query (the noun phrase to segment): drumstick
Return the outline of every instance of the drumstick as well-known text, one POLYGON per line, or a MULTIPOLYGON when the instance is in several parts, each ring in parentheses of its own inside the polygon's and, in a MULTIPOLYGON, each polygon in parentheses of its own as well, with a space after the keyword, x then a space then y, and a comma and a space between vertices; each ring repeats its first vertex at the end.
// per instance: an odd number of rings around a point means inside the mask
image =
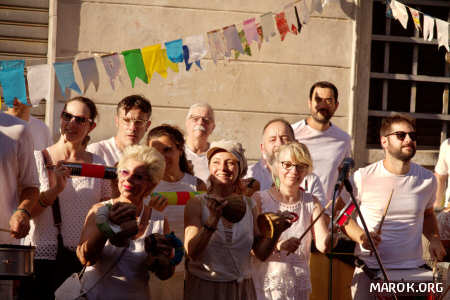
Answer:
MULTIPOLYGON (((301 236, 299 238, 299 242, 301 242, 301 241, 304 237, 311 229, 313 226, 318 220, 322 215, 328 208, 331 205, 332 201, 331 199, 327 204, 322 210, 319 214, 311 223, 305 230, 301 236)), ((287 256, 290 255, 291 252, 289 252, 288 251, 287 256)))
MULTIPOLYGON (((381 234, 382 225, 383 225, 385 218, 387 214, 388 208, 389 208, 392 197, 394 190, 395 189, 392 189, 389 197, 388 202, 386 206, 380 222, 379 227, 376 233, 379 235, 381 234)), ((370 254, 371 257, 373 255, 373 251, 371 249, 370 254)))

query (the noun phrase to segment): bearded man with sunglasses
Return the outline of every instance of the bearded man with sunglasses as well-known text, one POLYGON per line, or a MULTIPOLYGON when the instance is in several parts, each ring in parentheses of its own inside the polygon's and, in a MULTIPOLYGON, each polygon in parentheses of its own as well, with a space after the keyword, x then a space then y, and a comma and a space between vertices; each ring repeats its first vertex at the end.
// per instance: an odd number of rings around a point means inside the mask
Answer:
MULTIPOLYGON (((410 161, 416 153, 416 132, 415 120, 403 115, 395 115, 390 117, 383 119, 380 131, 380 142, 385 154, 385 158, 355 172, 352 177, 355 197, 360 201, 360 208, 379 254, 385 269, 404 269, 412 270, 421 268, 425 263, 422 257, 422 232, 430 242, 430 253, 433 259, 440 260, 444 257, 445 251, 440 240, 436 218, 433 207, 436 191, 436 181, 432 172, 410 161), (391 199, 384 222, 381 223, 382 216, 389 200, 391 199)), ((361 224, 359 216, 356 217, 357 223, 352 219, 345 227, 346 234, 356 242, 355 255, 359 257, 358 266, 355 270, 351 289, 353 299, 376 299, 374 294, 369 294, 370 281, 380 268, 371 250, 370 244, 361 224)))
POLYGON ((120 160, 123 151, 127 146, 139 144, 141 140, 150 126, 151 122, 150 120, 152 109, 150 102, 142 96, 138 95, 132 95, 124 98, 120 101, 117 107, 115 119, 115 124, 117 128, 117 132, 114 137, 91 144, 86 147, 88 151, 98 155, 103 158, 108 166, 114 166, 120 160))

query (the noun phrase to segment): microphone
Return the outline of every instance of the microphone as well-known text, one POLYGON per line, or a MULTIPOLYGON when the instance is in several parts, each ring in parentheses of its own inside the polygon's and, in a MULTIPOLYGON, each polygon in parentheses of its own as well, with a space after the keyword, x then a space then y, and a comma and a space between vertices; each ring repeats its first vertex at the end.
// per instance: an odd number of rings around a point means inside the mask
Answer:
POLYGON ((337 189, 341 186, 345 179, 347 179, 349 172, 354 166, 354 161, 352 158, 348 157, 345 157, 341 165, 341 167, 338 178, 335 188, 337 189))

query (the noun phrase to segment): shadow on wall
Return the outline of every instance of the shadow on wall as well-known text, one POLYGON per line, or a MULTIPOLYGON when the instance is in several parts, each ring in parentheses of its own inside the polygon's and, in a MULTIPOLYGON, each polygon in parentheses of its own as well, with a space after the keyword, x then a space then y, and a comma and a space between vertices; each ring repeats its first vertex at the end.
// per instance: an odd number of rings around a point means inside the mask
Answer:
POLYGON ((347 16, 349 18, 353 20, 355 20, 355 10, 359 8, 357 6, 355 3, 356 0, 339 0, 341 5, 342 10, 347 16))

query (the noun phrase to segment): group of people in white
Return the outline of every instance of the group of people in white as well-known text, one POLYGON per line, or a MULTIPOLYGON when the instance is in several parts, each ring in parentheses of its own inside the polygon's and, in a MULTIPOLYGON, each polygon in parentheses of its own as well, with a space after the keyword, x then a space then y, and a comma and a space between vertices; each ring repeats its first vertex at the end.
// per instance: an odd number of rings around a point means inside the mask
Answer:
MULTIPOLYGON (((116 136, 92 144, 88 134, 95 129, 98 112, 93 100, 82 97, 73 98, 66 102, 60 116, 60 137, 56 143, 41 146, 48 131, 30 123, 29 107, 18 102, 6 113, 0 113, 0 150, 1 228, 10 227, 11 234, 0 232, 0 243, 35 245, 34 276, 22 280, 15 294, 20 299, 54 299, 55 291, 71 273, 83 271, 82 288, 87 299, 244 299, 297 300, 308 299, 311 292, 310 268, 311 242, 322 252, 328 252, 336 242, 331 240, 330 209, 324 209, 333 196, 341 162, 351 155, 351 136, 330 122, 339 105, 337 88, 331 82, 316 82, 310 90, 308 103, 311 115, 293 125, 281 118, 271 120, 262 128, 261 159, 249 167, 242 144, 228 139, 209 143, 209 138, 215 127, 214 111, 207 103, 191 105, 185 121, 186 136, 177 126, 163 124, 150 129, 152 109, 150 102, 142 96, 132 95, 119 101, 114 121, 117 128, 116 136), (265 237, 258 225, 258 215, 279 211, 280 219, 293 212, 299 218, 276 238, 265 237), (117 181, 70 175, 70 170, 63 162, 98 164, 117 167, 117 181), (201 192, 205 192, 180 205, 168 205, 167 199, 153 192, 201 192), (180 252, 184 247, 185 257, 182 261, 180 252), (305 231, 316 218, 311 230, 305 231), (177 244, 177 236, 184 246, 177 244)), ((440 239, 447 239, 450 231, 448 193, 444 204, 441 196, 447 183, 450 154, 447 150, 448 140, 442 145, 436 175, 411 161, 416 151, 416 121, 404 115, 394 115, 383 120, 380 130, 380 142, 385 154, 384 159, 356 171, 350 178, 373 241, 386 269, 415 269, 424 265, 422 254, 422 232, 430 243, 430 255, 441 261, 447 253, 440 239), (393 197, 381 231, 377 231, 389 195, 393 197), (445 207, 440 216, 441 233, 434 209, 435 205, 445 207)), ((355 254, 358 258, 351 289, 353 299, 376 299, 369 292, 370 274, 364 271, 379 269, 359 216, 354 216, 340 229, 357 244, 355 254)), ((350 200, 345 191, 336 203, 337 209, 350 200)), ((1 293, 10 295, 11 287, 2 284, 1 293)))

